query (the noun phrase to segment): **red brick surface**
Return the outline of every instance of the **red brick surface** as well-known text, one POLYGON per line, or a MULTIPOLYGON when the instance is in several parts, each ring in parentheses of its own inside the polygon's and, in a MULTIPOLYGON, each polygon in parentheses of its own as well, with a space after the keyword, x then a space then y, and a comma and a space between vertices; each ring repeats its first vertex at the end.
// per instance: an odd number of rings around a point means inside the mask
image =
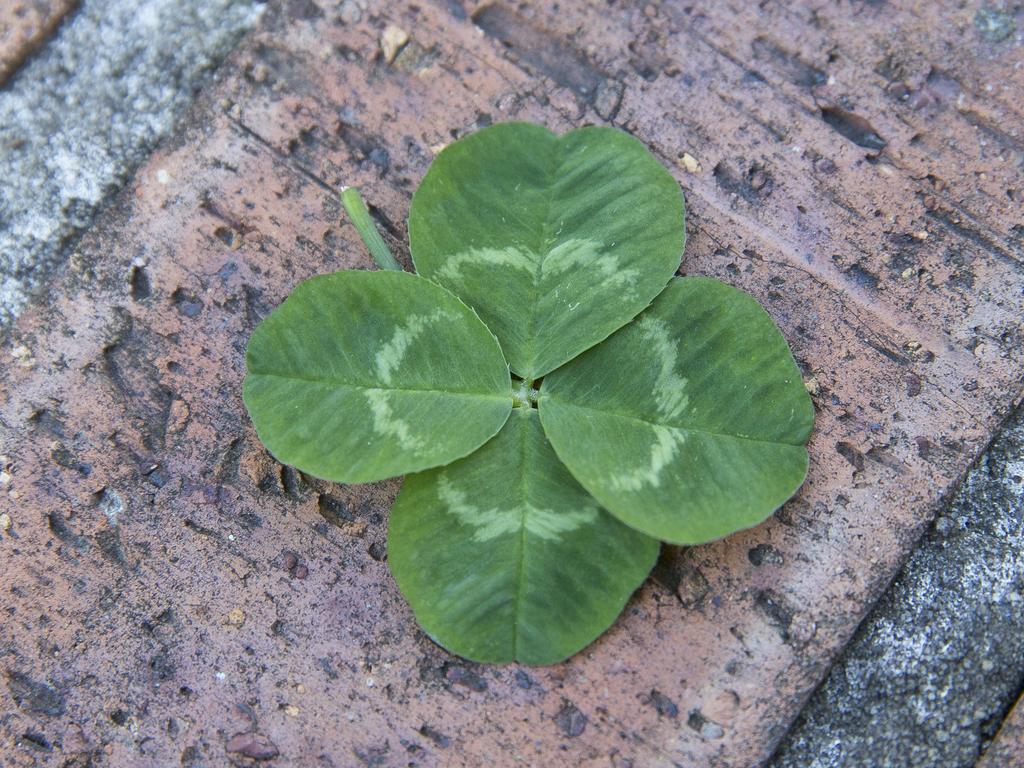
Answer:
POLYGON ((1024 698, 1022 698, 1011 711, 1002 725, 994 741, 989 746, 977 764, 977 768, 1021 768, 1024 764, 1024 698))
POLYGON ((0 425, 9 526, 0 539, 6 614, 0 654, 3 766, 92 757, 101 765, 442 765, 747 766, 763 761, 938 507, 1021 393, 1021 140, 1019 44, 984 40, 965 10, 937 5, 651 4, 490 5, 471 18, 458 2, 335 5, 294 0, 268 15, 201 100, 189 129, 142 167, 132 188, 87 237, 47 300, 26 312, 5 348, 0 425), (645 140, 678 177, 687 195, 689 237, 683 272, 717 276, 756 295, 780 324, 806 374, 818 411, 808 484, 772 521, 714 545, 669 551, 609 634, 568 663, 540 670, 470 666, 436 648, 420 633, 380 557, 387 511, 399 483, 342 487, 304 479, 272 462, 257 440, 240 401, 244 345, 255 323, 307 275, 370 264, 351 227, 339 223, 338 187, 356 184, 387 221, 393 245, 402 248, 410 196, 438 147, 477 126, 505 119, 535 120, 556 129, 609 120, 645 140), (411 41, 388 63, 379 43, 388 24, 404 28, 411 41))
POLYGON ((77 5, 77 0, 0 0, 0 85, 4 82, 39 45, 49 36, 64 17, 68 13, 77 5))

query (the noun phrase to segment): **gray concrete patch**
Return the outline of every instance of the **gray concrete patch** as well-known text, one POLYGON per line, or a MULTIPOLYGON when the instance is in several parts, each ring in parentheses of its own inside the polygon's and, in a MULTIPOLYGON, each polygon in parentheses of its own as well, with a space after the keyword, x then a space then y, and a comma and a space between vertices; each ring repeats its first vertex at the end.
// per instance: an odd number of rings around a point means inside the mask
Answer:
POLYGON ((1024 411, 1021 407, 967 479, 913 556, 814 696, 770 763, 773 768, 940 767, 973 766, 1024 685, 1024 453, 1024 411))
POLYGON ((0 90, 0 330, 10 323, 28 299, 65 258, 65 244, 89 224, 98 207, 125 182, 135 166, 167 135, 210 73, 262 11, 263 4, 252 0, 86 0, 49 43, 0 90))

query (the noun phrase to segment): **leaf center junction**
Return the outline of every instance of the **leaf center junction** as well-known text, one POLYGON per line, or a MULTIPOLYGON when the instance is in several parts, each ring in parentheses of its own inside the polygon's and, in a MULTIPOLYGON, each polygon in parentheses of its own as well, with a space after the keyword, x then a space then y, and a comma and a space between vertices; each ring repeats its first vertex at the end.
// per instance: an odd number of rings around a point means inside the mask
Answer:
POLYGON ((512 377, 512 391, 513 407, 520 408, 537 408, 537 402, 539 395, 539 389, 541 380, 523 379, 513 374, 512 377))

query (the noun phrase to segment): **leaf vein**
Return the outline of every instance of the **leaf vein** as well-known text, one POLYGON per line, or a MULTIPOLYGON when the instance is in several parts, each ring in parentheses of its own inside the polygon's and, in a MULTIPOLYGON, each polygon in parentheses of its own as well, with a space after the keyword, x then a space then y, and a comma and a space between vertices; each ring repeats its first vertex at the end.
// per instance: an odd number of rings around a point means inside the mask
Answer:
POLYGON ((362 391, 376 391, 387 392, 440 394, 465 397, 471 397, 487 399, 504 400, 511 398, 511 389, 509 394, 501 394, 463 391, 433 388, 401 387, 383 387, 375 385, 367 385, 342 381, 325 377, 304 376, 298 374, 255 371, 250 371, 249 375, 255 378, 262 377, 283 379, 332 386, 338 388, 362 391))
MULTIPOLYGON (((653 427, 666 427, 683 431, 702 434, 710 436, 737 440, 768 445, 800 447, 804 447, 804 442, 790 442, 779 440, 757 438, 744 435, 721 432, 699 427, 689 426, 667 422, 657 422, 643 417, 611 410, 557 400, 550 395, 546 397, 556 401, 563 407, 589 411, 641 423, 653 427)), ((537 402, 542 409, 543 397, 537 402)))

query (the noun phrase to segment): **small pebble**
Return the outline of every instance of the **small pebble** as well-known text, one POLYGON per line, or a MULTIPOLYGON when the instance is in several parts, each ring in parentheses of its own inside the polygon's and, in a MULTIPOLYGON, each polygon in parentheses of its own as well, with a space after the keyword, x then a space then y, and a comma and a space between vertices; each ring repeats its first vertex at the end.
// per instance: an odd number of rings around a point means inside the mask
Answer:
POLYGON ((251 71, 251 77, 253 81, 258 84, 261 84, 266 82, 269 76, 269 68, 264 64, 260 63, 253 67, 251 71))
POLYGON ((684 169, 688 173, 698 173, 702 171, 702 166, 696 158, 687 152, 684 152, 680 159, 680 161, 684 169))
POLYGON ((835 164, 830 158, 820 157, 815 162, 815 169, 819 172, 825 174, 833 174, 837 169, 835 164))
POLYGON ((231 626, 240 627, 244 624, 246 616, 243 610, 239 608, 235 608, 226 616, 225 623, 231 626))
POLYGON ((394 25, 388 25, 385 29, 380 39, 380 45, 385 61, 390 64, 395 58, 403 46, 408 42, 409 38, 408 33, 401 28, 394 25))
POLYGON ((900 82, 891 83, 886 89, 886 92, 893 97, 904 101, 908 99, 910 95, 910 91, 906 84, 900 82))
POLYGON ((18 345, 11 350, 11 354, 17 362, 17 366, 27 368, 31 367, 35 364, 35 360, 30 350, 24 345, 18 345))
POLYGON ((721 739, 724 735, 724 731, 722 727, 715 723, 709 721, 704 723, 700 730, 701 735, 706 739, 711 740, 721 739))
POLYGON ((915 91, 910 97, 908 103, 911 109, 915 110, 920 110, 927 106, 932 102, 932 98, 925 91, 915 91))
POLYGON ((2 513, 0 516, 0 530, 7 532, 11 528, 12 522, 10 515, 6 513, 2 513))
POLYGON ((346 0, 342 4, 340 10, 340 19, 347 24, 353 24, 357 23, 361 20, 362 16, 361 10, 355 0, 346 0))

